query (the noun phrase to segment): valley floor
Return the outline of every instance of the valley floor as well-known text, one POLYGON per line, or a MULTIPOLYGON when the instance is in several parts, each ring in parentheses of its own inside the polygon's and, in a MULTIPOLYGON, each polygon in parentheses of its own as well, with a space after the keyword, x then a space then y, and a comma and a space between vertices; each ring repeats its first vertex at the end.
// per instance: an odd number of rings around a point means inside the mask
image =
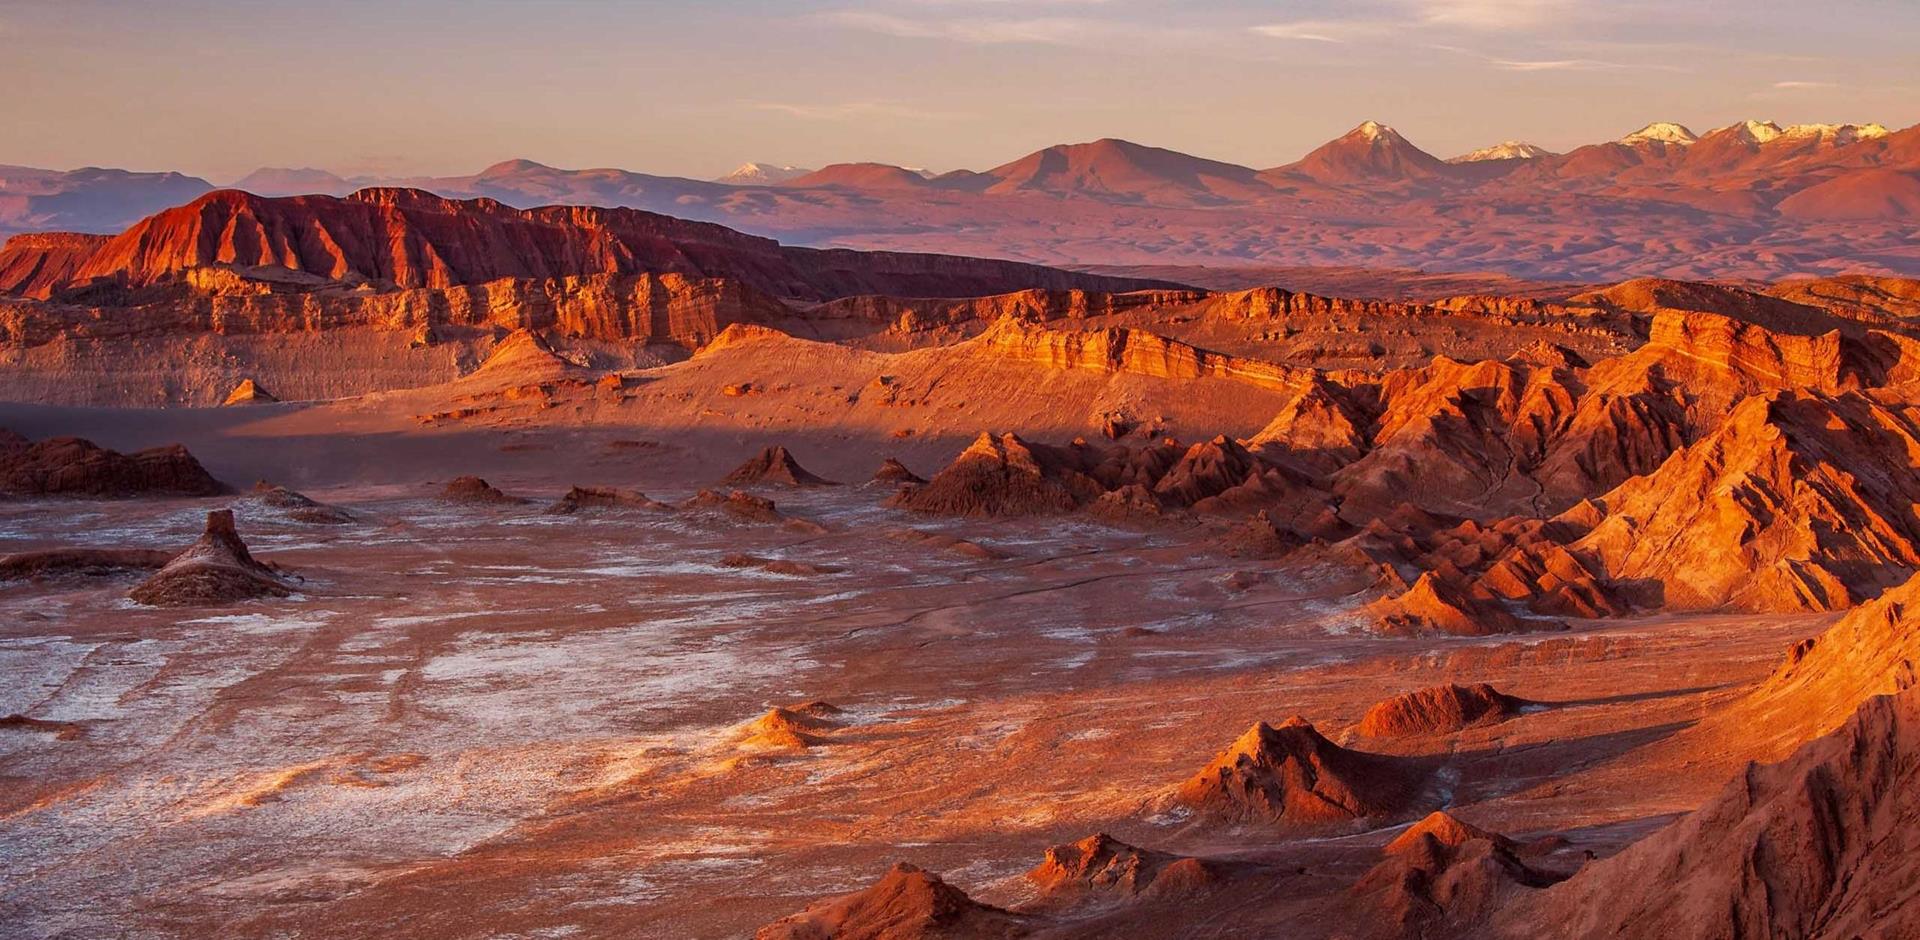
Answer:
MULTIPOLYGON (((1260 904, 1205 929, 1205 936, 1257 936, 1320 911, 1372 864, 1396 828, 1324 838, 1232 838, 1192 830, 1162 803, 1169 789, 1254 722, 1302 714, 1336 740, 1378 699, 1439 682, 1487 682, 1544 706, 1497 726, 1400 746, 1436 762, 1446 804, 1475 823, 1520 837, 1562 834, 1561 865, 1612 852, 1714 792, 1745 756, 1675 735, 1770 670, 1790 643, 1820 631, 1829 616, 1688 615, 1576 622, 1569 632, 1476 639, 1386 639, 1361 630, 1352 573, 1235 560, 1220 554, 1205 526, 1141 532, 1061 520, 942 521, 879 507, 886 490, 854 486, 767 491, 788 515, 821 523, 826 535, 672 514, 544 515, 541 506, 571 483, 632 482, 634 474, 505 436, 489 438, 497 460, 520 468, 503 487, 535 501, 503 509, 446 505, 427 482, 331 483, 308 491, 357 515, 346 527, 305 526, 248 499, 0 504, 0 551, 80 543, 173 548, 192 540, 205 509, 233 503, 253 550, 303 578, 296 596, 213 611, 153 611, 125 601, 126 582, 0 589, 0 709, 54 725, 0 728, 0 923, 8 937, 738 937, 817 898, 869 884, 896 859, 916 862, 989 903, 1015 903, 1044 846, 1101 831, 1153 848, 1277 861, 1297 871, 1260 904), (743 726, 773 706, 812 700, 844 709, 840 726, 802 751, 745 742, 743 726), (981 558, 899 540, 907 527, 966 538, 1006 556, 981 558), (735 552, 816 566, 799 575, 722 564, 735 552)), ((681 498, 706 479, 674 467, 642 481, 656 498, 681 498)), ((345 464, 370 458, 363 441, 341 450, 345 464)))

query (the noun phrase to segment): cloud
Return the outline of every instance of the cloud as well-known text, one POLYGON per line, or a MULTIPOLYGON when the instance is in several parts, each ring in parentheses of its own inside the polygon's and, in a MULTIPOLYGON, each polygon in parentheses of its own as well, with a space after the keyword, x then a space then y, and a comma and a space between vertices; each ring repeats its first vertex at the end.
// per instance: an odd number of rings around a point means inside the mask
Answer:
POLYGON ((1630 69, 1634 67, 1625 64, 1589 59, 1532 60, 1516 60, 1493 58, 1488 60, 1490 64, 1497 68, 1510 71, 1533 72, 1542 71, 1597 71, 1630 69))
POLYGON ((1783 90, 1798 90, 1832 88, 1837 87, 1836 83, 1820 81, 1802 81, 1790 80, 1788 81, 1780 81, 1773 83, 1772 88, 1783 90))
POLYGON ((1431 25, 1447 25, 1482 31, 1504 32, 1526 30, 1550 24, 1569 11, 1570 0, 1415 0, 1412 4, 1420 20, 1431 25))
POLYGON ((1250 31, 1258 35, 1274 38, 1331 43, 1346 43, 1356 38, 1355 31, 1356 23, 1315 20, 1267 24, 1250 27, 1250 31))

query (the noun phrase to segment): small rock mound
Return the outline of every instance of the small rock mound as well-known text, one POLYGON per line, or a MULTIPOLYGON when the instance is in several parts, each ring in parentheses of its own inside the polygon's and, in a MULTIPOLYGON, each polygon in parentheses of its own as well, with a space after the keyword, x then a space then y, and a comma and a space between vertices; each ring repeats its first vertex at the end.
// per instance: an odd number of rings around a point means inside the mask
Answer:
POLYGON ((1460 636, 1479 636, 1523 632, 1535 627, 1517 617, 1492 595, 1470 588, 1463 588, 1428 570, 1405 592, 1373 602, 1366 608, 1377 630, 1388 635, 1409 636, 1438 633, 1460 636))
POLYGON ((1029 443, 1010 433, 997 438, 984 433, 925 485, 905 489, 888 504, 912 511, 951 515, 996 516, 1064 514, 1100 496, 1106 489, 1082 471, 1081 462, 1071 450, 1029 443))
POLYGON ((278 403, 279 399, 267 392, 252 379, 248 378, 241 381, 222 402, 223 406, 278 403))
POLYGON ((260 481, 254 485, 252 496, 264 505, 284 511, 292 520, 312 524, 333 525, 346 524, 354 521, 354 516, 344 509, 318 502, 303 494, 281 485, 260 481))
POLYGON ((173 558, 173 553, 159 550, 67 548, 13 553, 0 558, 0 580, 40 580, 44 579, 108 577, 141 571, 154 571, 163 567, 173 558))
POLYGON ((1261 721, 1176 791, 1175 800, 1209 822, 1300 828, 1333 826, 1400 816, 1413 809, 1422 796, 1422 774, 1406 759, 1347 750, 1326 739, 1305 719, 1295 716, 1276 727, 1261 721))
POLYGON ((589 510, 637 510, 666 511, 672 508, 668 504, 657 501, 636 490, 608 487, 587 487, 575 486, 545 510, 549 514, 569 515, 589 510))
POLYGON ((805 910, 759 929, 754 940, 974 940, 1001 940, 1026 936, 1032 932, 1022 916, 974 901, 963 891, 945 883, 936 875, 907 863, 897 863, 880 881, 860 891, 813 904, 805 910))
POLYGON ((443 489, 441 496, 446 501, 465 504, 484 505, 498 505, 521 504, 526 500, 508 494, 496 488, 480 477, 468 475, 455 478, 443 489))
POLYGON ((1525 701, 1497 691, 1489 684, 1482 683, 1469 686, 1447 684, 1404 693, 1376 704, 1364 715, 1357 728, 1359 734, 1370 737, 1398 737, 1452 733, 1471 727, 1498 723, 1519 714, 1525 701))
POLYGON ((871 481, 876 484, 895 485, 922 485, 928 481, 914 473, 902 462, 896 458, 888 457, 874 474, 871 481))
POLYGON ((789 530, 806 534, 822 534, 828 531, 825 527, 809 520, 791 518, 779 512, 774 501, 735 489, 723 495, 713 490, 702 490, 679 505, 681 509, 691 511, 716 512, 733 521, 752 523, 777 524, 789 530))
POLYGON ((121 498, 147 496, 211 496, 229 493, 228 488, 213 478, 185 447, 175 444, 125 454, 104 448, 82 438, 64 437, 32 442, 8 431, 0 436, 0 492, 23 496, 55 496, 97 498, 121 498))
POLYGON ((1385 857, 1355 885, 1353 892, 1366 915, 1384 922, 1386 935, 1413 938, 1436 935, 1436 928, 1445 924, 1447 936, 1470 936, 1466 929, 1485 920, 1501 898, 1519 888, 1541 888, 1558 879, 1529 867, 1519 858, 1517 845, 1508 838, 1470 825, 1443 811, 1436 811, 1395 839, 1384 850, 1385 857))
POLYGON ((884 533, 888 539, 908 544, 913 544, 950 552, 979 560, 999 560, 1009 557, 1006 553, 979 543, 947 534, 913 529, 896 529, 884 533))
POLYGON ((776 574, 799 576, 811 576, 843 572, 845 568, 837 566, 816 564, 784 559, 774 559, 743 553, 732 553, 723 557, 720 562, 721 566, 731 568, 753 568, 776 574))
POLYGON ((275 570, 255 560, 236 532, 232 510, 216 510, 208 512, 204 534, 199 540, 130 592, 130 599, 145 605, 170 607, 215 605, 268 596, 284 597, 292 593, 275 570))
POLYGON ((1182 894, 1203 888, 1216 880, 1217 873, 1206 863, 1198 859, 1134 847, 1102 832, 1076 842, 1049 847, 1042 863, 1026 873, 1025 878, 1041 892, 1043 903, 1070 903, 1092 896, 1123 898, 1182 894))
POLYGON ((731 486, 746 486, 760 484, 774 484, 792 486, 817 486, 834 484, 802 468, 795 458, 782 446, 768 446, 723 478, 721 484, 731 486))
POLYGON ((809 703, 805 705, 786 707, 777 706, 743 727, 740 745, 747 748, 771 750, 802 750, 828 743, 829 739, 823 734, 839 724, 834 718, 840 711, 827 703, 809 703))

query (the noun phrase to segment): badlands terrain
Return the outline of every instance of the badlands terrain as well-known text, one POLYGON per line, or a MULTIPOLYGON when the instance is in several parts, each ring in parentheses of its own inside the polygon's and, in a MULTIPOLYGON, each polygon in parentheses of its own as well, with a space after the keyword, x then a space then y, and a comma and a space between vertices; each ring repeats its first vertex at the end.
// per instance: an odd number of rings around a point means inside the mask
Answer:
MULTIPOLYGON (((109 234, 21 234, 0 255, 0 860, 0 934, 10 937, 1047 938, 1907 937, 1919 934, 1920 692, 1913 691, 1920 579, 1920 282, 1893 276, 1912 248, 1883 216, 1820 248, 1824 221, 1782 231, 1798 248, 1675 238, 1601 263, 1461 276, 1378 271, 1379 255, 1309 273, 1313 252, 1199 269, 1180 250, 1074 270, 960 256, 799 247, 630 207, 536 206, 378 186, 340 195, 199 194, 109 234), (1713 281, 1607 276, 1677 250, 1705 265, 1760 258, 1713 281)), ((1914 138, 1855 132, 1808 143, 1799 196, 1725 199, 1769 221, 1820 183, 1880 168, 1914 138)), ((1220 167, 1188 178, 1227 203, 1353 168, 1341 150, 1275 175, 1220 167)), ((1362 126, 1366 153, 1439 181, 1408 200, 1446 200, 1467 171, 1409 156, 1386 128, 1362 126)), ((1615 153, 1701 154, 1716 141, 1657 128, 1615 153)), ((1072 176, 1068 152, 1001 175, 1011 189, 1072 176)), ((1573 156, 1503 174, 1568 179, 1573 156)), ((1178 218, 1155 194, 1124 210, 1178 218)), ((1672 211, 1714 225, 1722 208, 1672 211)))

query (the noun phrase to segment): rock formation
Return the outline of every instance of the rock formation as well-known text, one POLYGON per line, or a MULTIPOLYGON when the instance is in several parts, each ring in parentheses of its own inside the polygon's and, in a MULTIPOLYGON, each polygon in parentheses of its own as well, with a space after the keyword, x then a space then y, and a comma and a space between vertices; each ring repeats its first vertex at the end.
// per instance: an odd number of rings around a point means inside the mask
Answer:
POLYGON ((140 604, 165 607, 212 606, 263 597, 284 597, 292 592, 278 572, 254 559, 236 532, 232 510, 217 510, 208 512, 205 531, 201 538, 132 590, 128 597, 140 604))
POLYGON ((1053 907, 1079 903, 1092 898, 1113 900, 1146 897, 1166 898, 1203 890, 1219 878, 1214 868, 1203 860, 1139 848, 1120 841, 1102 832, 1075 842, 1049 847, 1042 862, 1024 876, 1042 894, 1037 906, 1053 907))
POLYGON ((541 279, 648 273, 729 279, 776 296, 815 301, 857 294, 948 296, 987 294, 1032 287, 1124 290, 1161 284, 1080 274, 1019 263, 937 256, 792 248, 709 223, 689 221, 632 209, 560 206, 521 210, 488 199, 450 200, 420 190, 372 188, 341 198, 322 196, 266 198, 231 190, 213 192, 191 203, 153 215, 102 244, 55 290, 104 278, 138 288, 180 276, 186 269, 215 266, 276 269, 337 281, 383 283, 402 288, 442 288, 514 278, 541 279))
POLYGON ((945 883, 938 876, 910 864, 898 863, 874 885, 847 895, 815 903, 803 911, 759 929, 754 940, 1005 940, 1029 935, 1030 929, 1022 916, 973 901, 966 893, 945 883))
POLYGON ((896 458, 889 457, 882 463, 873 476, 871 482, 876 484, 891 485, 923 484, 928 481, 911 471, 906 465, 896 458))
POLYGON ((1071 449, 1029 443, 1010 433, 997 438, 983 432, 964 452, 923 486, 907 489, 890 501, 890 505, 914 511, 952 515, 995 516, 1067 513, 1100 496, 1105 490, 1081 469, 1086 464, 1081 454, 1071 449))
POLYGON ((441 491, 441 498, 448 502, 477 505, 513 505, 525 503, 523 498, 512 496, 496 488, 483 479, 476 476, 460 476, 449 482, 441 491))
POLYGON ((1356 728, 1359 734, 1369 737, 1398 737, 1452 733, 1471 727, 1497 723, 1518 715, 1525 701, 1503 694, 1484 682, 1470 686, 1447 684, 1408 692, 1382 701, 1367 710, 1356 728))
POLYGON ((1291 829, 1322 828, 1380 821, 1403 815, 1421 803, 1424 773, 1406 759, 1349 750, 1332 743, 1301 717, 1294 716, 1277 727, 1259 722, 1193 777, 1181 784, 1174 795, 1176 802, 1191 809, 1199 819, 1210 822, 1291 829))
POLYGON ((722 485, 743 486, 774 484, 792 486, 831 485, 828 481, 804 469, 784 446, 773 445, 767 447, 735 469, 722 479, 722 485))
POLYGON ((1416 939, 1439 936, 1473 936, 1496 908, 1525 889, 1544 887, 1558 879, 1533 869, 1520 859, 1517 845, 1508 838, 1465 823, 1447 812, 1437 810, 1386 845, 1383 859, 1353 887, 1355 919, 1380 923, 1382 936, 1416 939))
POLYGON ((1459 636, 1478 636, 1554 628, 1554 624, 1524 620, 1514 615, 1501 601, 1474 585, 1459 585, 1456 580, 1428 570, 1406 591, 1370 603, 1366 610, 1378 631, 1392 635, 1410 636, 1425 633, 1441 633, 1459 636))
POLYGON ((0 491, 18 496, 50 496, 96 498, 122 498, 144 496, 212 496, 229 492, 182 446, 176 444, 125 454, 103 448, 85 439, 67 437, 31 442, 9 432, 0 436, 0 491))
POLYGON ((278 399, 264 390, 252 378, 241 380, 226 397, 222 404, 228 406, 254 404, 276 403, 278 399))
POLYGON ((595 510, 636 510, 665 511, 673 509, 670 505, 654 500, 637 490, 609 487, 590 487, 574 486, 558 500, 547 508, 546 513, 563 515, 595 510))
POLYGON ((1853 392, 1835 396, 1803 391, 1751 396, 1743 400, 1717 430, 1667 460, 1656 472, 1630 480, 1594 501, 1598 518, 1590 533, 1570 546, 1576 555, 1593 560, 1604 578, 1638 587, 1643 603, 1678 610, 1730 605, 1745 610, 1828 610, 1844 608, 1876 593, 1920 567, 1920 518, 1911 510, 1920 497, 1913 442, 1920 439, 1920 419, 1909 408, 1853 392))
POLYGON ((290 519, 304 523, 326 525, 337 525, 351 523, 355 518, 351 512, 338 507, 318 502, 303 494, 283 486, 259 480, 252 490, 252 497, 266 506, 284 511, 290 519))

